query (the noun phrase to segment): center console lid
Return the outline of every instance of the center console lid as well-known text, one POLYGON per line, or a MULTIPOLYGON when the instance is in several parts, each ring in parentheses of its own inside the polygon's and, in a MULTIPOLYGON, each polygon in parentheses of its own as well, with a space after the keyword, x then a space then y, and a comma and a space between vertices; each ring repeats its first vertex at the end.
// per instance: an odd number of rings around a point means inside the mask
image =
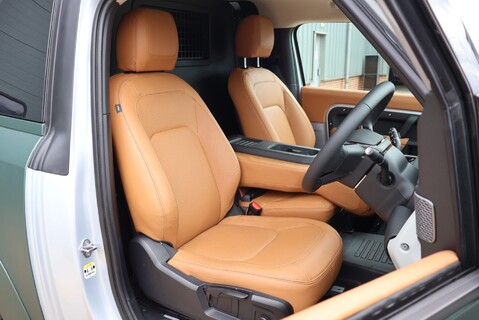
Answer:
POLYGON ((320 149, 294 145, 265 140, 261 140, 245 137, 240 135, 230 136, 229 141, 235 151, 237 152, 259 156, 274 159, 297 163, 304 164, 311 164, 320 149))

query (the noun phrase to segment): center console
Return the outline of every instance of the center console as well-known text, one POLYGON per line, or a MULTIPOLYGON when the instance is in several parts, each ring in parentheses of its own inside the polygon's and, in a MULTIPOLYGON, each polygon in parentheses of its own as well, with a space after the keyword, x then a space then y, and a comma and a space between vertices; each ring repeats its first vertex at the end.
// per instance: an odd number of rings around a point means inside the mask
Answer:
MULTIPOLYGON (((275 142, 244 137, 240 135, 229 137, 229 142, 236 153, 241 169, 241 173, 240 186, 245 187, 296 193, 303 193, 302 182, 304 175, 320 149, 275 142)), ((351 212, 359 214, 367 214, 369 210, 368 206, 361 200, 353 189, 339 182, 333 182, 318 189, 315 193, 319 194, 337 205, 351 212)))
POLYGON ((311 164, 320 149, 294 145, 287 144, 264 140, 260 140, 251 138, 247 138, 239 135, 236 135, 229 138, 229 141, 232 146, 234 151, 268 158, 303 164, 311 164))

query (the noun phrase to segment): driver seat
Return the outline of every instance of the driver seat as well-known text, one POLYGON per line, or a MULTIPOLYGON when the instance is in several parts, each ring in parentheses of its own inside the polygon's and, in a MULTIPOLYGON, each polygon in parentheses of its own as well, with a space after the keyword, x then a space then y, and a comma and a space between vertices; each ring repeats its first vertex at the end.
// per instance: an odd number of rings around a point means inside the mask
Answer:
MULTIPOLYGON (((309 147, 314 147, 316 138, 313 128, 306 114, 284 83, 270 70, 260 67, 258 62, 257 67, 247 67, 235 68, 230 75, 228 83, 228 89, 237 111, 245 136, 253 138, 309 147)), ((235 55, 243 59, 250 58, 269 58, 274 45, 274 30, 272 21, 264 16, 256 15, 250 15, 241 20, 236 32, 235 45, 235 55)))
MULTIPOLYGON (((228 89, 237 111, 242 127, 244 135, 247 137, 309 147, 314 147, 316 138, 313 128, 306 114, 287 87, 283 83, 272 71, 258 66, 256 67, 248 67, 236 68, 231 72, 228 82, 228 89)), ((315 212, 315 218, 326 222, 334 214, 329 208, 324 209, 324 202, 330 202, 358 215, 367 216, 373 214, 369 208, 352 189, 338 182, 335 182, 322 187, 312 194, 289 194, 270 191, 263 196, 258 197, 255 201, 266 207, 271 203, 277 203, 275 210, 268 214, 279 216, 283 208, 291 207, 291 203, 301 204, 301 209, 296 212, 297 216, 307 216, 307 212, 315 212)), ((274 45, 274 28, 271 20, 263 16, 257 15, 251 15, 244 18, 240 23, 236 31, 235 50, 237 56, 243 58, 269 58, 274 45)))
POLYGON ((233 204, 241 173, 238 161, 232 148, 200 96, 185 82, 175 75, 167 72, 174 69, 178 52, 178 38, 175 22, 169 13, 150 8, 137 8, 124 16, 119 25, 116 50, 118 67, 126 72, 110 77, 110 103, 112 134, 120 173, 135 229, 141 239, 129 247, 133 270, 141 288, 148 297, 171 309, 193 317, 206 317, 191 311, 199 298, 204 312, 211 312, 210 301, 203 296, 207 290, 191 289, 194 283, 222 284, 217 291, 226 286, 224 297, 230 292, 238 299, 243 299, 237 288, 245 288, 271 296, 278 301, 287 301, 296 312, 314 304, 326 293, 337 275, 342 261, 342 242, 337 232, 325 223, 311 219, 278 217, 246 216, 225 216, 233 204), (148 240, 150 247, 141 254, 134 255, 148 240), (165 251, 156 250, 161 245, 170 247, 165 251), (161 284, 168 280, 170 285, 161 284), (177 295, 177 289, 184 293, 177 295))

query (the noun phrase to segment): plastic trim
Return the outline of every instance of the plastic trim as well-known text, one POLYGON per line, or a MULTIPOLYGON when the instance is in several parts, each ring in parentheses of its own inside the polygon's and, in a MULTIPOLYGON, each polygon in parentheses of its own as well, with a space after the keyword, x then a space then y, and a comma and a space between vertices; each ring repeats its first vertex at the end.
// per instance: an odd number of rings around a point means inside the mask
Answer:
POLYGON ((418 240, 416 233, 416 216, 415 211, 408 219, 394 239, 391 239, 387 245, 388 252, 396 268, 401 268, 417 261, 421 260, 421 246, 418 240))
POLYGON ((30 169, 61 175, 67 175, 69 171, 72 108, 74 99, 74 79, 75 57, 78 21, 81 3, 77 1, 69 1, 59 0, 54 3, 47 57, 47 72, 45 88, 45 104, 44 114, 47 131, 45 136, 34 151, 28 165, 30 169))
POLYGON ((185 274, 166 263, 178 252, 166 243, 153 240, 143 235, 139 235, 132 239, 129 250, 132 269, 140 287, 146 296, 164 306, 194 319, 272 319, 280 319, 293 313, 293 308, 289 303, 281 299, 243 288, 218 284, 206 283, 192 276, 185 274), (225 305, 232 308, 228 311, 222 310, 225 305))
MULTIPOLYGON (((441 271, 419 282, 415 285, 397 293, 397 294, 391 296, 387 299, 385 299, 369 308, 365 309, 349 318, 352 320, 367 319, 379 319, 387 317, 395 310, 402 309, 408 310, 411 309, 411 303, 417 299, 425 295, 430 294, 430 290, 437 287, 439 284, 443 284, 455 274, 457 273, 460 267, 459 263, 455 263, 441 271)), ((410 319, 424 319, 416 313, 410 314, 410 319)), ((408 318, 401 315, 399 319, 406 319, 408 318)))
POLYGON ((266 140, 261 140, 243 137, 243 136, 236 135, 229 138, 230 143, 234 150, 234 151, 242 153, 250 154, 267 158, 303 164, 311 164, 320 149, 274 142, 266 140))

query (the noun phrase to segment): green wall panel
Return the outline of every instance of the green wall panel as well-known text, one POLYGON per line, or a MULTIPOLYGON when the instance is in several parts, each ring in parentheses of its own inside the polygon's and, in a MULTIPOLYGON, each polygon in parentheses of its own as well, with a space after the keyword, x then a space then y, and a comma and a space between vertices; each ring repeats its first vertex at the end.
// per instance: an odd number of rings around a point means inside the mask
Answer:
MULTIPOLYGON (((0 238, 0 260, 4 269, 25 307, 28 316, 34 319, 42 319, 42 314, 35 287, 29 255, 25 219, 25 171, 29 157, 41 136, 37 134, 43 132, 43 125, 5 117, 0 117, 0 238), (33 134, 28 132, 38 133, 33 134)), ((2 308, 3 319, 10 319, 5 316, 5 312, 2 308)), ((1 285, 0 290, 4 290, 1 285)))
POLYGON ((16 290, 6 272, 0 260, 0 317, 5 320, 14 319, 22 320, 20 319, 29 319, 28 315, 18 295, 16 290))

